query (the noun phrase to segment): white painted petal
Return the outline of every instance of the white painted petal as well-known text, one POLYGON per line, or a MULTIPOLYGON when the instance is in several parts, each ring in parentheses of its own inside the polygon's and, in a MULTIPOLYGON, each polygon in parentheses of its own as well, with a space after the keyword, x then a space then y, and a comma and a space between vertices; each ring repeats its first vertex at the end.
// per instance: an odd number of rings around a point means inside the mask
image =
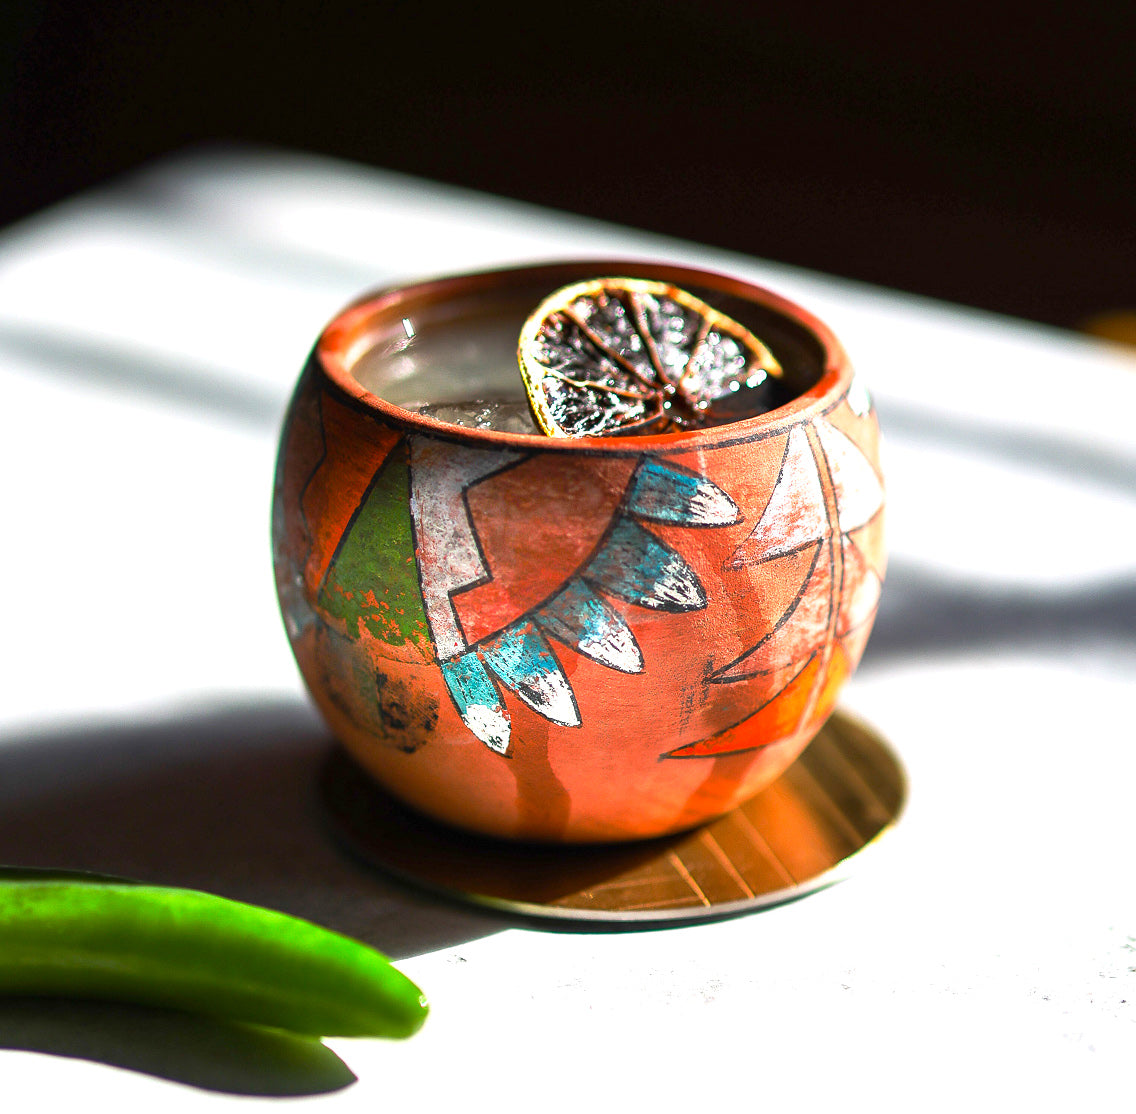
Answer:
POLYGON ((827 421, 817 421, 816 428, 827 459, 836 493, 840 530, 845 533, 863 526, 878 512, 883 503, 883 489, 878 475, 863 453, 853 441, 827 421))
POLYGON ((795 426, 789 435, 779 477, 768 504, 753 531, 734 553, 730 562, 731 567, 740 568, 785 555, 824 538, 828 531, 824 495, 809 439, 803 426, 795 426))
POLYGON ((499 705, 491 708, 483 705, 471 705, 466 708, 462 717, 466 725, 475 736, 489 748, 499 754, 505 755, 509 749, 511 728, 509 719, 499 705))

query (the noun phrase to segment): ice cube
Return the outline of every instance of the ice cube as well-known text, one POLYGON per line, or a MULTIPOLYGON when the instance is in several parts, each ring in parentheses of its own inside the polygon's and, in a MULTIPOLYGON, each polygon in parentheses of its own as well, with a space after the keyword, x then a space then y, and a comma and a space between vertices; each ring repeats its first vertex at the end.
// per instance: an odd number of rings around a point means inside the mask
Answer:
POLYGON ((527 400, 489 400, 476 399, 441 403, 407 404, 406 408, 439 421, 465 428, 480 429, 511 433, 536 434, 541 432, 533 419, 527 400))

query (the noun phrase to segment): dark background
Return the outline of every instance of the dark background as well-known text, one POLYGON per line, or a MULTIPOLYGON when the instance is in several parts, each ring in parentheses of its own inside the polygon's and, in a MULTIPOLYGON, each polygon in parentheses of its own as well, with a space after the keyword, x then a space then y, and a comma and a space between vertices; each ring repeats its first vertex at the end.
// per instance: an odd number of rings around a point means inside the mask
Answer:
POLYGON ((1131 4, 1068 3, 1059 7, 949 4, 760 3, 720 0, 464 6, 400 3, 361 6, 238 2, 224 6, 7 0, 0 21, 0 222, 6 223, 161 154, 204 142, 249 141, 341 156, 830 272, 1074 328, 1100 312, 1136 308, 1136 38, 1131 4))

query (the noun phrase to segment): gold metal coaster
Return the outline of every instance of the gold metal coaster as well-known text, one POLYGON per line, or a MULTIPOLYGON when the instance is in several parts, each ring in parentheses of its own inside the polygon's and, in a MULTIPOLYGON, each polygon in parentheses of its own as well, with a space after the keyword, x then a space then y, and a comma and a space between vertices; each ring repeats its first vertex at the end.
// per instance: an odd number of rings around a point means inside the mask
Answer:
POLYGON ((779 779, 748 802, 708 825, 676 836, 617 845, 531 845, 479 837, 438 824, 412 812, 382 791, 341 749, 336 751, 324 769, 323 792, 338 832, 364 860, 410 882, 495 909, 537 917, 620 925, 683 922, 712 919, 789 901, 842 879, 849 860, 896 822, 905 802, 906 784, 902 768, 887 743, 867 726, 837 711, 797 761, 779 779))

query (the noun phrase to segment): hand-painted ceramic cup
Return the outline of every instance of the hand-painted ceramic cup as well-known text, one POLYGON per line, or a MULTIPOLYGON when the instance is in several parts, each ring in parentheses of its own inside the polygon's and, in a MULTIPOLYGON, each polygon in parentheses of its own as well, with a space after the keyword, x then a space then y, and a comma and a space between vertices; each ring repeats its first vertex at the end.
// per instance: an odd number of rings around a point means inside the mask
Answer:
POLYGON ((454 825, 495 836, 552 841, 615 841, 676 832, 726 812, 771 782, 797 757, 833 709, 838 691, 864 651, 885 572, 876 414, 835 337, 809 313, 747 282, 683 267, 594 260, 453 277, 381 291, 346 309, 322 333, 301 378, 283 429, 274 503, 274 557, 280 604, 295 655, 315 702, 338 738, 383 787, 421 812, 454 825), (551 292, 571 282, 612 275, 663 280, 684 288, 754 331, 785 367, 788 402, 767 413, 709 428, 665 435, 569 439, 455 426, 398 405, 426 388, 449 400, 514 380, 516 338, 527 315, 551 292), (434 366, 414 354, 434 338, 434 366))

